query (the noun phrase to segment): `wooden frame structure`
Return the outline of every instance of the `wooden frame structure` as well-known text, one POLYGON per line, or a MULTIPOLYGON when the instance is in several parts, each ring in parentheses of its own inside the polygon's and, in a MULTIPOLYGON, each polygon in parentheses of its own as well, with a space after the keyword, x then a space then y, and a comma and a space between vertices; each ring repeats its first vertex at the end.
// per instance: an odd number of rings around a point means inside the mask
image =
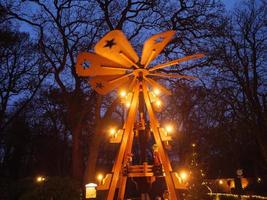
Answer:
POLYGON ((157 70, 186 61, 203 57, 203 54, 195 54, 164 63, 148 68, 151 61, 156 58, 164 48, 170 41, 175 33, 174 31, 168 31, 154 35, 145 42, 140 61, 138 56, 127 39, 122 32, 118 30, 114 30, 105 35, 95 46, 95 53, 82 53, 78 55, 76 67, 76 71, 79 76, 91 77, 89 82, 94 89, 100 94, 104 95, 118 88, 122 88, 127 92, 124 92, 124 97, 129 107, 125 122, 122 128, 116 136, 117 140, 113 138, 112 143, 120 143, 119 150, 111 173, 106 176, 101 185, 96 188, 99 190, 108 190, 106 199, 113 200, 117 187, 118 191, 117 199, 124 199, 127 177, 151 177, 156 175, 153 170, 156 165, 160 166, 161 172, 165 179, 169 195, 169 199, 173 200, 177 200, 176 189, 185 187, 174 174, 164 144, 170 137, 164 135, 163 131, 156 117, 155 112, 160 110, 159 95, 152 91, 156 89, 163 95, 169 95, 172 93, 163 86, 152 79, 154 77, 195 79, 191 76, 172 74, 165 74, 157 70), (149 127, 154 138, 157 149, 158 161, 152 165, 145 162, 138 165, 132 165, 129 157, 132 153, 135 126, 136 122, 141 126, 139 135, 146 134, 144 130, 148 123, 149 118, 149 127))

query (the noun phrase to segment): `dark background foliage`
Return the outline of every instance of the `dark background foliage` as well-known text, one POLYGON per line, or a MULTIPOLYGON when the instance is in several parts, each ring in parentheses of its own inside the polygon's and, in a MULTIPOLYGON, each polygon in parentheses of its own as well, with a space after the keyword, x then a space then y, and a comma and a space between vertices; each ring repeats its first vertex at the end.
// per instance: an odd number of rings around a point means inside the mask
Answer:
MULTIPOLYGON (((175 170, 182 166, 190 166, 192 159, 192 143, 196 144, 197 162, 205 173, 205 178, 235 177, 237 169, 242 168, 246 177, 260 177, 267 180, 267 137, 266 133, 267 109, 266 27, 267 5, 265 0, 244 0, 230 10, 226 9, 221 1, 205 0, 142 1, 94 0, 77 1, 73 0, 45 1, 38 0, 12 1, 1 0, 0 7, 0 179, 0 199, 8 199, 8 195, 13 193, 14 183, 18 187, 34 188, 21 193, 14 193, 11 199, 36 199, 35 195, 39 196, 40 186, 29 183, 21 184, 26 177, 34 177, 40 173, 50 178, 42 188, 50 198, 56 186, 60 192, 64 182, 72 189, 62 191, 62 195, 66 195, 71 191, 79 199, 80 191, 69 177, 76 181, 79 186, 90 181, 95 181, 95 175, 99 170, 108 171, 116 154, 117 147, 108 143, 107 128, 114 123, 120 125, 123 118, 121 106, 113 93, 104 97, 97 95, 88 84, 86 79, 78 77, 74 68, 77 54, 82 51, 91 51, 98 40, 107 32, 114 29, 120 29, 124 31, 136 50, 140 55, 143 42, 152 34, 171 29, 176 31, 175 37, 155 62, 160 62, 195 53, 205 53, 205 58, 198 61, 184 63, 165 69, 166 73, 188 74, 199 77, 197 81, 177 80, 160 80, 174 92, 172 96, 165 99, 164 111, 157 115, 161 121, 171 120, 177 126, 170 154, 175 170)), ((67 199, 63 196, 58 196, 54 199, 67 199)))

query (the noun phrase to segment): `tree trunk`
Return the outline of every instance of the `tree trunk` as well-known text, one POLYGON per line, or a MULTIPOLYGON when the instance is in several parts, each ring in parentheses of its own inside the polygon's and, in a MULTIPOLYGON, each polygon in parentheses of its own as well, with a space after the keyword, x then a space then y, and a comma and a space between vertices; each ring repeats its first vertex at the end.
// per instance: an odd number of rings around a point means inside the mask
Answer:
POLYGON ((72 132, 72 175, 74 179, 81 181, 83 176, 83 164, 81 142, 81 132, 82 126, 81 122, 79 122, 73 127, 72 132))
POLYGON ((120 99, 118 98, 112 102, 112 103, 102 118, 100 117, 101 107, 101 103, 102 99, 99 95, 98 100, 96 106, 96 126, 93 138, 92 139, 89 143, 89 153, 84 173, 83 183, 85 184, 91 182, 95 182, 97 158, 98 158, 98 151, 104 134, 102 125, 107 123, 108 119, 109 121, 115 108, 120 101, 120 99))
POLYGON ((102 134, 102 127, 99 125, 103 123, 98 123, 98 124, 95 129, 95 133, 91 141, 90 143, 89 141, 89 155, 86 164, 84 175, 83 183, 86 184, 92 182, 94 183, 96 180, 95 181, 96 175, 96 168, 98 153, 99 147, 101 142, 102 134))

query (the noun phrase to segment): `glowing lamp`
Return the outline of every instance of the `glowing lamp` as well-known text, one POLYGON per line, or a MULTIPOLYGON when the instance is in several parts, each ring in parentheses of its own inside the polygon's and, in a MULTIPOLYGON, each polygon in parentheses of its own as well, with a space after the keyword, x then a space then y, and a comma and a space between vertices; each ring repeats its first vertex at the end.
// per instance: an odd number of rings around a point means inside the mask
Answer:
POLYGON ((97 184, 93 183, 89 183, 85 185, 86 191, 86 199, 92 198, 96 198, 96 190, 97 184))
POLYGON ((160 94, 160 90, 157 88, 155 88, 154 91, 153 91, 156 96, 160 94))
POLYGON ((124 98, 124 96, 125 98, 127 94, 125 90, 121 90, 120 93, 120 97, 124 98))
POLYGON ((223 184, 223 180, 219 180, 219 184, 222 185, 223 184))
POLYGON ((128 100, 128 103, 127 101, 125 105, 128 109, 131 105, 131 104, 128 100))
POLYGON ((39 183, 40 183, 45 181, 45 177, 41 176, 37 176, 36 178, 36 182, 39 183))
POLYGON ((261 178, 259 177, 257 177, 257 182, 260 183, 261 182, 261 178))
POLYGON ((183 182, 187 181, 188 177, 188 173, 187 172, 183 170, 183 171, 180 172, 179 175, 183 182))
POLYGON ((97 179, 99 183, 100 186, 102 183, 102 181, 104 177, 103 174, 99 174, 97 175, 97 179))
POLYGON ((116 129, 115 128, 111 128, 109 131, 109 132, 112 137, 115 137, 116 135, 116 129))
POLYGON ((157 107, 160 107, 162 104, 163 103, 159 100, 158 99, 155 103, 157 107))
POLYGON ((165 129, 167 133, 172 133, 173 131, 173 126, 171 125, 166 125, 165 129))

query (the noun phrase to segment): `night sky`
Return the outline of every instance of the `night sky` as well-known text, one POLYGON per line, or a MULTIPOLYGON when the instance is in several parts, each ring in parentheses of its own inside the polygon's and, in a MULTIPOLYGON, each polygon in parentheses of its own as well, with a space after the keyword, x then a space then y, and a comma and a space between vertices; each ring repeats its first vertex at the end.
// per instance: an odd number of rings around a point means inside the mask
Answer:
POLYGON ((234 7, 235 3, 239 2, 237 1, 239 0, 222 0, 222 1, 225 5, 227 9, 230 9, 234 7))

